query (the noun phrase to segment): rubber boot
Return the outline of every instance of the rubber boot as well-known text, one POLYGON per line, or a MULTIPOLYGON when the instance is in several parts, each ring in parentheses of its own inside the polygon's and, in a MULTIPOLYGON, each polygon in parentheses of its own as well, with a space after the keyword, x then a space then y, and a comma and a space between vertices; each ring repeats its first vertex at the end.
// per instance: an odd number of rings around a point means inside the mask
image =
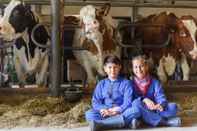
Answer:
POLYGON ((124 119, 122 115, 116 115, 118 116, 113 116, 105 119, 103 120, 96 120, 92 121, 88 124, 90 124, 91 131, 101 131, 107 129, 116 129, 123 128, 125 125, 124 119))
POLYGON ((160 125, 163 126, 177 127, 181 126, 181 119, 178 117, 171 117, 173 118, 169 118, 165 120, 163 120, 165 119, 161 120, 160 125))
POLYGON ((131 124, 129 126, 130 129, 136 129, 140 127, 140 120, 139 120, 135 118, 133 120, 132 118, 131 124))
POLYGON ((172 117, 174 118, 169 118, 166 123, 166 125, 173 127, 180 127, 181 125, 181 121, 180 117, 172 117))

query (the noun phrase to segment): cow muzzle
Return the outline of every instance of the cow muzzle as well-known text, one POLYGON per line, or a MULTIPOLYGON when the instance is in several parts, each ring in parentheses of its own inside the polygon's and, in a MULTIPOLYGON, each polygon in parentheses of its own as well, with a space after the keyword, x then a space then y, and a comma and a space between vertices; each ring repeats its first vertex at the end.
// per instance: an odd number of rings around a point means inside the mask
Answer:
POLYGON ((192 59, 195 60, 197 60, 197 49, 193 50, 188 53, 190 54, 192 59))

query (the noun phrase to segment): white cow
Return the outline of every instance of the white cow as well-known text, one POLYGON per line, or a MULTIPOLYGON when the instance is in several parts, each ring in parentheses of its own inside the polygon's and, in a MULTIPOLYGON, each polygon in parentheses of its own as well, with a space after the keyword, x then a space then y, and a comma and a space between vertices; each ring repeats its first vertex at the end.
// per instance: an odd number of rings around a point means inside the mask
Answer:
POLYGON ((103 60, 106 55, 110 54, 114 54, 118 56, 120 56, 121 50, 120 52, 120 47, 116 46, 114 41, 113 41, 115 29, 117 25, 116 21, 113 20, 109 13, 110 7, 110 5, 105 5, 105 6, 98 9, 91 5, 87 5, 80 10, 80 16, 79 16, 81 24, 81 28, 75 31, 74 40, 73 46, 79 46, 87 48, 88 50, 79 51, 75 51, 74 54, 79 62, 83 65, 88 76, 88 83, 95 83, 96 79, 96 73, 98 73, 102 75, 104 75, 103 68, 103 60))

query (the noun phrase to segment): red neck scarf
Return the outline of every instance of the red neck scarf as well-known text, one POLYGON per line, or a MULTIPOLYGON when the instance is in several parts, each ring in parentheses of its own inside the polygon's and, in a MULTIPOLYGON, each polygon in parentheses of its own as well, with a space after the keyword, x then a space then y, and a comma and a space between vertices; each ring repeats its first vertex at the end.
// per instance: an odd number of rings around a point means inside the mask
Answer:
POLYGON ((150 76, 147 76, 147 77, 143 79, 139 79, 136 77, 134 77, 134 81, 135 87, 139 92, 141 94, 144 96, 145 96, 149 88, 151 83, 151 79, 150 76))

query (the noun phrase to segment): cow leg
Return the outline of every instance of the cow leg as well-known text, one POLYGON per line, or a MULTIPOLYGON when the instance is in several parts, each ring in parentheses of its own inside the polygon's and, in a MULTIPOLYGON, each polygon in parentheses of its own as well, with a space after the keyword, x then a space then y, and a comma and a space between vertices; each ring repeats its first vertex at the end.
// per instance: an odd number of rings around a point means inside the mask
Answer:
POLYGON ((41 65, 39 72, 36 73, 36 84, 40 86, 46 85, 47 81, 47 74, 48 70, 49 62, 47 51, 45 51, 45 52, 41 54, 41 59, 40 60, 41 62, 40 67, 41 65))
POLYGON ((27 66, 28 65, 27 60, 25 53, 25 48, 23 47, 20 49, 16 49, 18 48, 14 47, 14 62, 17 75, 19 82, 20 85, 21 83, 22 87, 25 83, 26 78, 27 66))
POLYGON ((35 73, 37 69, 40 64, 41 60, 41 50, 40 52, 39 48, 36 48, 34 51, 34 55, 35 53, 34 57, 29 60, 27 70, 28 74, 34 74, 35 73))
POLYGON ((183 80, 189 80, 190 68, 185 55, 183 53, 182 55, 181 62, 181 66, 183 73, 183 80))
POLYGON ((165 72, 164 65, 164 58, 161 58, 159 62, 159 66, 157 68, 157 74, 159 78, 159 81, 160 79, 162 83, 166 83, 167 81, 167 76, 165 72))
POLYGON ((94 82, 96 79, 94 75, 94 73, 91 67, 88 67, 90 66, 86 64, 84 65, 87 75, 87 79, 88 83, 94 83, 94 82))
POLYGON ((95 62, 91 62, 89 59, 88 55, 86 54, 85 54, 78 52, 78 54, 76 53, 75 55, 77 59, 80 64, 84 69, 87 75, 87 83, 91 85, 91 84, 95 84, 96 79, 94 74, 93 69, 94 66, 91 64, 95 64, 95 62))

